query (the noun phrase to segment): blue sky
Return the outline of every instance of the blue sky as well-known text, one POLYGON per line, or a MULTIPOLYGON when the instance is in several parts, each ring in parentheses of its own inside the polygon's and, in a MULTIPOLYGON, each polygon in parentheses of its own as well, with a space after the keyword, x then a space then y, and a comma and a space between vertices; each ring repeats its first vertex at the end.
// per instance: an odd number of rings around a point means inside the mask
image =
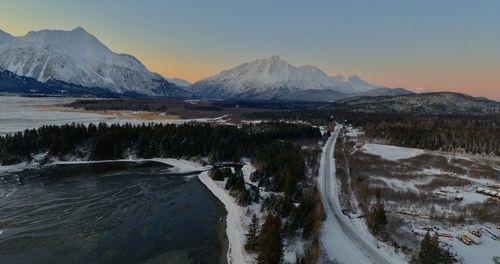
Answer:
POLYGON ((0 29, 15 35, 24 35, 27 31, 47 28, 66 29, 82 26, 116 52, 131 53, 145 63, 147 67, 168 77, 179 77, 194 81, 243 62, 276 54, 295 65, 311 64, 319 67, 327 73, 340 72, 346 75, 357 74, 369 81, 394 87, 399 86, 440 90, 453 90, 500 99, 500 0, 443 0, 405 1, 397 0, 361 1, 264 1, 192 0, 172 1, 150 0, 66 1, 50 0, 3 0, 0 12, 0 29))

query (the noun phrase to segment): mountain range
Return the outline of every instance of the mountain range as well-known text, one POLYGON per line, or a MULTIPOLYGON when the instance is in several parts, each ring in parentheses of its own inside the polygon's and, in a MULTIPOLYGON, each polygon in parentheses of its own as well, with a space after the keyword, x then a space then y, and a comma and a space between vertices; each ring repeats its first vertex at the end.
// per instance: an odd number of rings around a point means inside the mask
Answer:
POLYGON ((233 99, 246 100, 273 100, 337 102, 366 111, 404 111, 408 109, 419 109, 426 112, 426 105, 436 106, 461 112, 475 111, 474 107, 480 106, 486 109, 498 109, 498 103, 484 99, 454 94, 434 94, 430 93, 418 94, 403 88, 389 88, 370 83, 355 75, 346 78, 339 74, 332 77, 313 65, 294 66, 277 56, 247 62, 192 84, 184 80, 176 78, 169 79, 150 71, 137 59, 131 55, 114 53, 95 37, 79 26, 71 31, 55 30, 32 31, 24 36, 15 37, 0 30, 0 92, 31 94, 74 96, 117 97, 158 96, 164 97, 233 99), (461 100, 468 103, 460 105, 461 100), (448 105, 442 105, 449 101, 448 105))
POLYGON ((294 66, 283 60, 279 56, 275 55, 270 57, 245 63, 211 77, 199 81, 190 86, 190 90, 196 95, 203 97, 216 98, 230 98, 267 100, 272 99, 316 101, 331 101, 362 94, 369 97, 372 92, 378 95, 401 94, 412 93, 403 89, 395 90, 368 83, 356 75, 346 78, 341 75, 329 76, 318 68, 310 65, 294 66))
MULTIPOLYGON (((341 75, 329 76, 316 67, 308 65, 296 67, 276 56, 245 63, 232 69, 226 70, 212 77, 199 81, 192 85, 187 81, 176 78, 168 79, 148 70, 140 61, 131 55, 114 53, 94 36, 80 27, 69 31, 57 30, 32 31, 24 36, 15 37, 0 30, 0 68, 16 75, 33 79, 41 83, 51 83, 53 88, 56 82, 60 82, 77 87, 87 87, 93 91, 106 90, 109 94, 180 97, 189 96, 219 98, 257 99, 311 100, 315 101, 334 100, 360 94, 369 95, 373 93, 378 95, 410 93, 402 90, 393 90, 369 83, 356 76, 345 78, 341 75)), ((44 85, 37 84, 37 88, 44 85)))

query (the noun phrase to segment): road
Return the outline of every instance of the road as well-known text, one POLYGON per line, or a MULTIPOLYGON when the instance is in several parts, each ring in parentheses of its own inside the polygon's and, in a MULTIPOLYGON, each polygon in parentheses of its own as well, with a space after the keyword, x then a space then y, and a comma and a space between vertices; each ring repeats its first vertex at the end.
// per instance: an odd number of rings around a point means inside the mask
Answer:
POLYGON ((325 207, 327 218, 323 223, 321 242, 329 258, 340 263, 352 264, 367 263, 376 263, 380 264, 391 263, 405 263, 390 256, 382 250, 377 248, 374 241, 355 227, 352 222, 341 212, 335 170, 335 161, 333 158, 335 143, 341 129, 340 125, 337 125, 332 135, 326 143, 322 151, 319 175, 319 185, 322 201, 325 207))

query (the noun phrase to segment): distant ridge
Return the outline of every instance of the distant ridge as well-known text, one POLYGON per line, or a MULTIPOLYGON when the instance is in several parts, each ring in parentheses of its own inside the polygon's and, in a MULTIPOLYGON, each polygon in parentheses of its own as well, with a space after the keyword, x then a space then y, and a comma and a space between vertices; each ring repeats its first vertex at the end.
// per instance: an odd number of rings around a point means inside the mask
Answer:
POLYGON ((421 114, 487 114, 500 113, 500 102, 495 101, 481 97, 475 97, 464 94, 451 92, 436 92, 432 93, 427 93, 413 94, 394 96, 360 97, 343 99, 335 102, 346 107, 350 110, 371 113, 383 112, 396 113, 421 114))

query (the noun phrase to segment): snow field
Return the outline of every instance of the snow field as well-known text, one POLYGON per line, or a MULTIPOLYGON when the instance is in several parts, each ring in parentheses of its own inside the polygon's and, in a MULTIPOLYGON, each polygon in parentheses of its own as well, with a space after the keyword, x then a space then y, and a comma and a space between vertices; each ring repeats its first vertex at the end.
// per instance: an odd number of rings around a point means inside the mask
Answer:
POLYGON ((375 155, 387 160, 397 161, 398 160, 412 158, 424 154, 424 151, 420 149, 400 147, 388 145, 374 144, 368 144, 363 145, 362 149, 365 153, 375 155))

